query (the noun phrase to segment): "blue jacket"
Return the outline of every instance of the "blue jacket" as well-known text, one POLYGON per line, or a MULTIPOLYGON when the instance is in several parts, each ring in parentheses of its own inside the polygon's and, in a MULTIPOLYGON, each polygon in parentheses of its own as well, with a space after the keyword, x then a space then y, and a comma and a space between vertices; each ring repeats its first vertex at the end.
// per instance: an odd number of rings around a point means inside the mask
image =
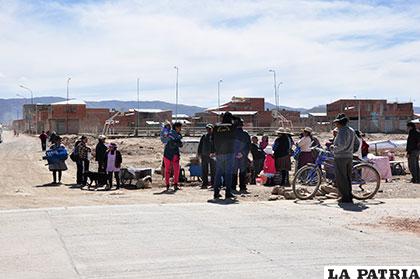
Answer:
POLYGON ((164 153, 164 157, 170 160, 172 160, 175 155, 180 155, 180 153, 179 148, 183 146, 182 140, 182 136, 174 130, 171 130, 168 135, 168 141, 166 145, 165 146, 164 153))
POLYGON ((248 133, 241 128, 236 128, 235 135, 234 148, 235 154, 242 153, 243 157, 247 157, 250 151, 251 143, 250 137, 248 133))

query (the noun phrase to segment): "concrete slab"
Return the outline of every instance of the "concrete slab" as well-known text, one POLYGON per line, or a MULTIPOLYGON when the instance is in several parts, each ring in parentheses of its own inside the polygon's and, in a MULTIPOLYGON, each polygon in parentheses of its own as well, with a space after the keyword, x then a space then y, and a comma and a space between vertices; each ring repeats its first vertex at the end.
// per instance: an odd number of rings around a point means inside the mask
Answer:
POLYGON ((0 211, 0 273, 2 278, 289 278, 322 278, 324 265, 420 265, 420 239, 418 235, 391 231, 383 227, 367 224, 378 224, 380 219, 387 216, 419 218, 420 214, 420 205, 417 199, 409 200, 387 200, 382 203, 371 203, 344 211, 332 202, 320 204, 304 203, 298 204, 287 201, 236 204, 232 205, 208 204, 192 204, 105 206, 0 211))

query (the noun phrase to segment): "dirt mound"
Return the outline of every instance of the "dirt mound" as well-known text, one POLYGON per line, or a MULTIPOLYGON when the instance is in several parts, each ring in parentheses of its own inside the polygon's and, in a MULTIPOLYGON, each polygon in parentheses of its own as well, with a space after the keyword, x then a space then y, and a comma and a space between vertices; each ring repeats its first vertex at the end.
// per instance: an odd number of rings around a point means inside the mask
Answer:
POLYGON ((394 231, 398 231, 409 232, 414 233, 420 236, 420 218, 414 219, 416 218, 412 218, 390 217, 386 217, 379 222, 379 225, 385 226, 394 231))

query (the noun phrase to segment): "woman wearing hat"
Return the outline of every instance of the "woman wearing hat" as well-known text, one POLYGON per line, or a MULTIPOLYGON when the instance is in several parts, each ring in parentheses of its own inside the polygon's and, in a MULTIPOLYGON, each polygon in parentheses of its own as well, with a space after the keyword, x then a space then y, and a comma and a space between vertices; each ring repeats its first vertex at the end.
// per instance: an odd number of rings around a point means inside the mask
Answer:
POLYGON ((122 162, 122 157, 121 152, 117 150, 117 146, 115 143, 111 143, 108 150, 105 155, 105 164, 106 172, 108 176, 108 184, 106 188, 106 190, 110 190, 112 188, 113 182, 113 176, 115 176, 116 182, 117 184, 116 189, 120 189, 120 177, 119 175, 122 162))
POLYGON ((285 186, 289 185, 289 172, 291 169, 291 149, 293 143, 290 136, 290 132, 283 128, 279 128, 277 131, 278 136, 273 145, 274 156, 275 160, 276 172, 281 174, 281 181, 280 185, 285 186))
POLYGON ((311 136, 312 132, 312 128, 308 127, 305 127, 303 131, 303 137, 297 142, 297 146, 301 148, 301 152, 298 157, 298 165, 297 169, 299 169, 309 163, 313 163, 314 161, 314 157, 313 157, 311 148, 312 144, 312 140, 311 136))
POLYGON ((46 153, 46 158, 48 161, 48 165, 49 169, 53 174, 53 181, 52 185, 60 184, 61 183, 62 175, 62 171, 66 171, 67 170, 67 166, 65 162, 67 160, 68 156, 68 155, 67 151, 65 147, 62 143, 62 139, 60 136, 56 136, 53 143, 50 148, 46 153))

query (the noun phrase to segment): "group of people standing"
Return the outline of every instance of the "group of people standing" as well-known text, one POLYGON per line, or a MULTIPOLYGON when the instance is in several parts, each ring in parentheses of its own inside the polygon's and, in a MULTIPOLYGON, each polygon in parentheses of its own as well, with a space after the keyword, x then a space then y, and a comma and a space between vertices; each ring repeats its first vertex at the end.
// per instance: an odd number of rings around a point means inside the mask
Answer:
MULTIPOLYGON (((260 143, 257 136, 250 136, 243 128, 243 120, 233 116, 229 111, 223 114, 221 123, 206 125, 206 133, 201 137, 197 154, 201 161, 202 173, 202 188, 214 187, 214 199, 221 199, 220 190, 225 186, 225 199, 235 198, 234 193, 247 193, 247 184, 256 184, 257 179, 264 178, 263 182, 267 185, 274 185, 289 186, 289 173, 292 167, 292 155, 297 161, 297 170, 309 163, 313 163, 317 156, 312 147, 320 147, 320 143, 314 136, 310 127, 305 127, 296 143, 293 139, 290 129, 280 127, 277 131, 277 136, 272 145, 270 145, 268 136, 262 136, 260 143), (252 161, 248 159, 250 152, 252 156, 252 161)), ((333 137, 326 145, 327 149, 334 153, 334 174, 335 184, 341 195, 341 202, 353 203, 351 180, 352 167, 354 157, 362 158, 367 155, 369 146, 363 139, 364 135, 348 126, 349 119, 343 114, 339 114, 334 121, 336 127, 333 131, 333 137)), ((161 140, 164 145, 162 165, 164 169, 165 185, 168 190, 171 186, 171 176, 174 190, 181 190, 179 182, 181 170, 180 165, 180 149, 183 145, 181 132, 182 128, 182 123, 166 123, 161 132, 161 140)), ((111 189, 115 177, 117 190, 120 186, 120 170, 122 162, 122 156, 115 143, 106 144, 106 136, 100 136, 94 152, 95 158, 98 164, 98 172, 107 174, 106 189, 111 189)), ((67 150, 62 143, 62 139, 54 133, 50 134, 44 132, 39 136, 42 150, 47 152, 45 157, 48 161, 49 170, 53 172, 53 184, 61 184, 62 174, 67 168, 66 161, 68 157, 67 150), (48 138, 51 143, 50 149, 46 151, 48 138)), ((76 142, 70 157, 77 165, 77 176, 76 183, 83 188, 87 182, 86 174, 89 170, 92 150, 88 145, 88 140, 87 136, 81 136, 76 142)), ((407 155, 413 183, 420 183, 419 155, 420 151, 420 134, 414 123, 408 123, 409 136, 407 142, 407 155)))
MULTIPOLYGON (((297 161, 297 169, 315 161, 317 155, 312 147, 320 147, 320 143, 314 136, 311 128, 306 126, 296 143, 293 139, 291 131, 286 128, 279 128, 274 143, 270 146, 268 137, 264 135, 259 143, 257 136, 250 137, 248 133, 243 130, 243 121, 226 112, 222 117, 222 122, 215 125, 207 125, 207 133, 201 137, 198 154, 201 159, 203 178, 203 188, 209 187, 208 174, 210 169, 211 184, 214 189, 214 199, 221 199, 220 190, 224 185, 226 199, 234 198, 239 173, 239 192, 247 192, 247 184, 256 182, 257 178, 263 178, 266 185, 278 185, 289 186, 289 174, 292 166, 291 157, 295 157, 297 161), (252 163, 248 158, 250 151, 252 155, 252 163)), ((353 202, 351 183, 351 176, 353 156, 360 148, 362 141, 358 139, 356 132, 348 125, 349 119, 343 114, 339 114, 334 121, 336 126, 335 137, 329 147, 333 151, 334 155, 336 185, 341 194, 340 202, 349 203, 353 202)))
MULTIPOLYGON (((238 185, 240 193, 247 193, 247 186, 249 178, 250 161, 247 156, 253 148, 249 134, 243 130, 243 120, 234 117, 231 113, 227 112, 223 116, 222 122, 215 125, 209 123, 206 127, 207 133, 201 137, 197 154, 201 160, 202 174, 202 188, 207 188, 210 186, 214 188, 214 198, 217 199, 221 197, 220 190, 223 185, 226 189, 225 197, 228 199, 234 198, 234 193, 238 192, 238 185), (209 173, 211 179, 208 181, 209 173)), ((262 166, 263 158, 260 158, 259 163, 261 170, 262 166)), ((254 160, 254 164, 258 163, 254 160)))
MULTIPOLYGON (((105 175, 106 179, 98 182, 106 186, 105 189, 110 190, 113 185, 113 180, 115 177, 116 183, 116 188, 120 189, 120 176, 119 174, 122 162, 122 156, 115 143, 106 144, 106 136, 100 135, 94 153, 98 168, 98 173, 105 175)), ((62 143, 62 138, 54 132, 50 134, 46 133, 43 131, 39 137, 41 141, 41 147, 42 151, 46 151, 46 155, 44 158, 48 161, 49 170, 53 173, 53 184, 61 184, 62 176, 62 172, 67 170, 66 160, 67 160, 69 156, 66 148, 62 143), (48 150, 46 150, 48 139, 51 144, 48 150)), ((90 161, 92 158, 92 150, 88 145, 88 139, 85 135, 78 138, 70 155, 70 159, 75 162, 77 170, 76 179, 76 185, 78 185, 82 188, 87 185, 87 174, 90 169, 90 161)))
MULTIPOLYGON (((112 189, 114 177, 116 181, 116 189, 120 189, 120 170, 122 162, 122 157, 121 152, 117 149, 117 145, 114 143, 107 144, 105 135, 99 135, 98 142, 95 148, 95 161, 97 162, 98 168, 97 172, 101 174, 106 174, 106 181, 99 181, 100 184, 106 185, 105 190, 110 190, 112 189)), ((83 188, 87 183, 87 177, 85 174, 89 172, 90 162, 92 155, 92 150, 88 145, 88 138, 85 136, 81 136, 78 141, 76 141, 72 154, 77 167, 76 183, 83 188)))

